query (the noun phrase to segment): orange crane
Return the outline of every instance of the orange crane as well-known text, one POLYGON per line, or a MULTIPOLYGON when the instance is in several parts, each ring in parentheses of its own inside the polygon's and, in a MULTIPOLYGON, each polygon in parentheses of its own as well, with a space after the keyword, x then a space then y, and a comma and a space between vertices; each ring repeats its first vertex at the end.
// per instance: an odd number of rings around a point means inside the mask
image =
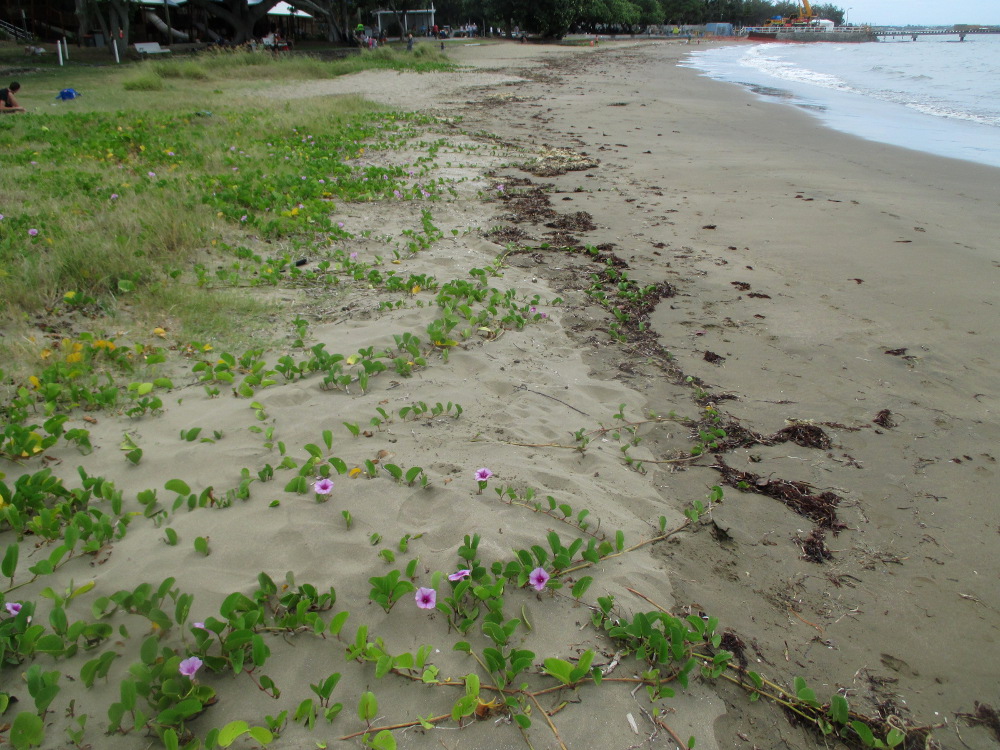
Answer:
POLYGON ((772 26, 804 26, 809 25, 813 22, 815 15, 810 4, 809 0, 798 0, 801 10, 798 16, 783 17, 777 16, 767 20, 765 25, 772 26))

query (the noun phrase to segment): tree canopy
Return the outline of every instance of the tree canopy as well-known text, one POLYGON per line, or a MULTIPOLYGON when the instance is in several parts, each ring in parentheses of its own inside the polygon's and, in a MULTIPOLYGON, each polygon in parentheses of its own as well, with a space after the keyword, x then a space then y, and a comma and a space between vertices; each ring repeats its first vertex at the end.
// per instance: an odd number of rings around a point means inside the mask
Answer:
MULTIPOLYGON (((455 26, 474 21, 482 29, 510 30, 514 27, 545 38, 559 38, 572 30, 587 31, 608 30, 624 33, 639 32, 651 25, 674 25, 728 22, 737 26, 758 25, 774 15, 791 16, 801 13, 801 0, 433 0, 438 24, 455 26)), ((432 0, 288 0, 291 5, 310 14, 319 21, 329 41, 347 40, 356 23, 372 24, 374 10, 392 10, 400 19, 404 11, 429 8, 432 0)), ((177 10, 178 15, 196 13, 228 28, 227 38, 237 43, 252 37, 256 26, 279 0, 188 0, 185 8, 177 10)), ((129 0, 54 0, 53 5, 75 14, 80 21, 81 34, 97 29, 111 35, 121 28, 127 40, 131 25, 140 19, 140 7, 129 0)), ((844 23, 844 10, 831 3, 812 4, 816 16, 844 23)))

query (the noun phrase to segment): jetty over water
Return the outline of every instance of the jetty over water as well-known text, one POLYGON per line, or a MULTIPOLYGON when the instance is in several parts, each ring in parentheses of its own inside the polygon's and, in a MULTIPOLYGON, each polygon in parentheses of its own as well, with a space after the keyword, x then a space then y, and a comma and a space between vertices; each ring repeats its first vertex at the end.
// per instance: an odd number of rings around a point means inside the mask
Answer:
POLYGON ((947 35, 958 36, 960 41, 965 41, 966 35, 991 34, 1000 34, 1000 27, 948 29, 935 28, 929 29, 907 29, 896 27, 871 27, 871 33, 878 38, 907 37, 916 42, 919 36, 940 36, 947 35))

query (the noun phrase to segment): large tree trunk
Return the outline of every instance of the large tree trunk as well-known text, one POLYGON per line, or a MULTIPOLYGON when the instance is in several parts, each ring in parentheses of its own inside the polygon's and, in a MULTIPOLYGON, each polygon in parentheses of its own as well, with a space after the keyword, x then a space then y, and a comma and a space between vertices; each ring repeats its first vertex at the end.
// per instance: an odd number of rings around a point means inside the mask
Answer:
POLYGON ((350 38, 349 27, 347 16, 346 0, 293 0, 290 4, 295 8, 311 14, 316 18, 323 21, 326 31, 327 42, 343 42, 350 38))
POLYGON ((251 7, 246 0, 227 0, 223 3, 210 2, 206 0, 196 0, 194 4, 216 17, 221 19, 233 30, 229 41, 234 44, 240 44, 253 38, 254 27, 280 0, 266 0, 251 7))

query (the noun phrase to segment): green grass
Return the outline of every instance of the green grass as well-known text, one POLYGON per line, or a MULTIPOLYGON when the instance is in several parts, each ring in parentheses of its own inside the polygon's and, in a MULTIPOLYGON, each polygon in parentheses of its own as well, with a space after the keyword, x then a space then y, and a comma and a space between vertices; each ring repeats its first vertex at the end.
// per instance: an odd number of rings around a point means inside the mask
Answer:
MULTIPOLYGON (((281 281, 289 248, 319 241, 327 248, 338 235, 335 216, 339 202, 388 197, 407 180, 402 168, 376 169, 355 164, 361 149, 390 148, 412 128, 406 116, 396 116, 358 96, 323 97, 265 111, 246 106, 246 82, 302 80, 330 77, 369 68, 443 69, 451 64, 434 50, 413 54, 382 50, 329 63, 316 56, 226 52, 101 67, 42 68, 19 76, 29 115, 0 118, 0 147, 7 157, 0 178, 3 218, 0 222, 0 327, 31 337, 30 323, 41 316, 87 316, 78 326, 85 330, 120 329, 166 326, 188 338, 234 346, 268 327, 262 323, 274 312, 266 291, 281 281), (77 101, 55 102, 49 94, 71 85, 83 94, 77 101), (235 290, 248 284, 262 287, 253 296, 235 290), (264 237, 273 244, 253 250, 264 237)), ((37 356, 37 347, 11 346, 9 337, 3 353, 8 360, 37 356)), ((8 361, 8 374, 22 368, 8 361)), ((0 48, 0 64, 11 51, 0 48)))

